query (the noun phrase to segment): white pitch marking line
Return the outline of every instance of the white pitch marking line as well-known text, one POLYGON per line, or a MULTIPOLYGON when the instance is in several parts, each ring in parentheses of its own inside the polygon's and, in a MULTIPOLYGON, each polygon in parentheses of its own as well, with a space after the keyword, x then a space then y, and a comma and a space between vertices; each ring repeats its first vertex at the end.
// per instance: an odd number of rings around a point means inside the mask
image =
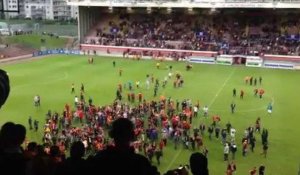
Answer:
POLYGON ((229 78, 230 80, 233 75, 236 69, 234 69, 224 82, 223 84, 214 97, 208 106, 208 109, 212 104, 213 106, 213 104, 219 95, 221 91, 222 91, 229 80, 229 78))

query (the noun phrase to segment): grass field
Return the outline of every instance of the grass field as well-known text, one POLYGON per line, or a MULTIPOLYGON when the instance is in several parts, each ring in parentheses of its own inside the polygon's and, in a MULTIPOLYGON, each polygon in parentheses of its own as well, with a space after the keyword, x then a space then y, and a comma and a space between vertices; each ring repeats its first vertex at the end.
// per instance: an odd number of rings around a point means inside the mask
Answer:
MULTIPOLYGON (((0 111, 0 125, 7 121, 12 121, 23 124, 28 128, 27 121, 29 115, 42 122, 48 109, 61 113, 66 103, 73 104, 74 96, 70 94, 71 84, 75 83, 78 92, 81 83, 85 83, 86 97, 92 97, 96 105, 110 104, 115 97, 116 84, 139 80, 143 86, 134 92, 142 92, 148 100, 153 98, 153 87, 148 91, 143 85, 147 74, 152 74, 161 80, 168 74, 168 70, 163 68, 169 65, 173 65, 173 72, 178 71, 182 73, 185 83, 183 88, 175 89, 170 82, 165 89, 160 87, 158 93, 172 98, 181 100, 189 98, 194 102, 199 100, 201 106, 208 105, 210 114, 219 114, 221 118, 221 125, 224 126, 229 120, 237 130, 237 137, 238 149, 236 158, 237 170, 237 175, 249 174, 250 169, 261 164, 266 164, 266 175, 293 175, 298 173, 300 159, 299 120, 300 112, 300 96, 299 89, 300 75, 298 71, 251 68, 240 66, 228 66, 195 64, 191 71, 185 71, 185 62, 162 62, 159 70, 155 68, 156 61, 143 60, 139 61, 96 57, 94 66, 87 64, 87 58, 82 56, 51 56, 44 59, 0 66, 0 68, 8 71, 10 76, 12 89, 9 99, 0 111), (260 154, 262 149, 260 135, 256 134, 257 143, 254 154, 250 152, 246 157, 242 157, 241 140, 245 128, 254 124, 257 117, 262 117, 262 127, 269 129, 269 150, 267 158, 263 158, 260 154), (261 86, 266 92, 263 99, 255 98, 253 94, 254 86, 245 85, 243 80, 245 76, 252 76, 257 77, 262 76, 263 82, 261 86), (242 89, 246 92, 243 100, 232 97, 232 88, 236 88, 238 92, 242 89), (36 94, 40 94, 42 106, 37 110, 33 105, 33 98, 36 94), (230 114, 230 104, 233 100, 237 104, 236 113, 230 114), (266 109, 269 102, 273 103, 273 112, 271 116, 268 115, 266 109), (118 72, 119 68, 123 68, 123 74, 120 78, 118 72), (112 60, 116 61, 116 69, 112 65, 112 60)), ((209 171, 211 175, 220 175, 225 174, 227 164, 223 160, 223 147, 219 140, 208 141, 207 132, 204 138, 204 143, 208 148, 209 171)), ((175 168, 182 164, 187 164, 192 151, 181 148, 175 151, 171 144, 165 150, 159 170, 163 173, 170 169, 175 168)), ((42 133, 28 131, 28 140, 40 141, 42 133)), ((201 116, 193 121, 194 126, 198 126, 201 121, 208 125, 212 122, 211 118, 206 119, 201 116)))
POLYGON ((48 49, 64 48, 67 42, 67 39, 65 38, 59 38, 51 37, 47 35, 42 35, 33 34, 29 35, 20 35, 10 36, 4 37, 4 42, 10 44, 19 44, 32 48, 40 50, 42 46, 48 49), (41 43, 41 39, 45 39, 46 40, 45 43, 41 43))

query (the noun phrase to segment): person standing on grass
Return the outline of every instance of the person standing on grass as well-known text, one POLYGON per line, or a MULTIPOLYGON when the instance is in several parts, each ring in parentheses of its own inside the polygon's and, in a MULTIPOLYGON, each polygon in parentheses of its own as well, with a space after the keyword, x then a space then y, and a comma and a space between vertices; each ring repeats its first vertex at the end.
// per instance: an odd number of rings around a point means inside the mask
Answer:
POLYGON ((212 138, 212 134, 214 130, 212 125, 211 124, 208 128, 209 137, 210 141, 212 138))
POLYGON ((155 86, 154 89, 154 97, 156 97, 157 96, 158 86, 155 86))
POLYGON ((254 90, 254 96, 257 97, 258 91, 258 89, 256 87, 254 90))
POLYGON ((256 171, 257 173, 257 170, 255 166, 254 168, 249 171, 250 175, 257 175, 256 171))
POLYGON ((74 83, 72 83, 71 88, 71 94, 75 93, 75 87, 74 83))
POLYGON ((244 91, 242 89, 240 92, 240 99, 243 99, 244 95, 244 91))
POLYGON ((232 155, 232 160, 235 160, 235 154, 237 150, 237 145, 234 143, 233 142, 230 146, 230 151, 232 155))
POLYGON ((143 96, 141 92, 139 93, 138 94, 138 100, 140 104, 142 101, 143 96))
POLYGON ((199 110, 197 105, 194 105, 193 110, 193 117, 197 117, 198 115, 198 110, 199 110))
POLYGON ((154 153, 158 164, 159 166, 160 164, 160 158, 161 158, 163 154, 162 155, 162 150, 158 147, 157 146, 154 153))
POLYGON ((140 85, 140 81, 136 81, 135 85, 136 83, 136 88, 139 89, 140 85))
POLYGON ((34 105, 37 107, 41 106, 40 105, 40 97, 41 96, 38 95, 34 96, 34 105))
POLYGON ((230 150, 228 143, 225 143, 224 150, 224 161, 228 161, 229 150, 230 150))
POLYGON ((156 68, 159 69, 160 67, 160 63, 156 63, 156 68))
POLYGON ((254 86, 258 85, 257 84, 257 78, 255 78, 254 81, 254 86))
POLYGON ((272 113, 273 107, 271 102, 270 102, 267 107, 267 111, 270 116, 272 113))
MULTIPOLYGON (((258 171, 259 171, 259 175, 264 175, 265 173, 265 167, 262 163, 262 165, 260 165, 258 171)), ((300 175, 299 172, 298 175, 300 175)))
POLYGON ((260 154, 264 156, 265 159, 267 157, 268 145, 267 143, 264 143, 263 148, 263 152, 260 154))
POLYGON ((236 111, 235 110, 236 105, 233 101, 230 106, 231 108, 231 112, 232 114, 236 111))
POLYGON ((85 93, 83 92, 85 92, 85 88, 82 82, 81 84, 81 89, 80 87, 81 92, 85 93))
POLYGON ((76 96, 75 95, 74 101, 74 105, 76 108, 79 103, 79 98, 76 96))
POLYGON ((242 155, 245 157, 246 156, 248 144, 247 139, 245 139, 242 144, 242 155))
POLYGON ((40 123, 36 120, 34 120, 34 129, 37 133, 38 129, 38 123, 40 123))
POLYGON ((252 152, 254 152, 255 144, 256 140, 254 136, 253 135, 250 139, 250 148, 252 152))
POLYGON ((233 92, 233 97, 236 97, 236 89, 234 87, 233 92))
POLYGON ((146 80, 146 88, 147 90, 150 89, 150 81, 148 77, 146 80))
POLYGON ((117 66, 116 65, 116 62, 114 60, 113 62, 113 67, 117 66))
POLYGON ((259 80, 260 86, 262 83, 262 77, 260 75, 259 80))
POLYGON ((33 117, 29 116, 28 122, 29 126, 29 129, 32 130, 33 129, 32 124, 32 118, 33 117))
POLYGON ((255 125, 255 131, 260 133, 260 127, 261 129, 260 124, 260 120, 261 120, 259 116, 256 120, 255 125))
POLYGON ((226 129, 228 134, 230 133, 230 130, 232 126, 229 120, 226 125, 226 129))
POLYGON ((204 113, 204 117, 207 117, 208 115, 208 106, 205 105, 203 109, 204 113))
POLYGON ((259 89, 259 93, 258 91, 259 95, 260 100, 265 92, 263 89, 259 89))
POLYGON ((120 67, 119 71, 119 75, 121 78, 123 71, 120 67))
POLYGON ((234 162, 233 161, 230 163, 228 163, 226 173, 226 175, 233 175, 236 170, 236 166, 234 162))

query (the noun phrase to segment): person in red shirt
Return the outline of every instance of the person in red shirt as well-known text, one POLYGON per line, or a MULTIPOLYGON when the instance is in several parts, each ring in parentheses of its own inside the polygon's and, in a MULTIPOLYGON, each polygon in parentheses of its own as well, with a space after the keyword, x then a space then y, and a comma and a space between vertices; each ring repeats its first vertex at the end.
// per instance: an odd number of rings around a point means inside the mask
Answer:
POLYGON ((262 98, 262 97, 265 92, 263 89, 259 89, 259 97, 262 98))
POLYGON ((256 167, 253 168, 253 169, 249 171, 250 175, 256 175, 257 169, 256 171, 256 167))
POLYGON ((246 156, 248 144, 247 139, 243 141, 245 142, 242 143, 242 155, 245 157, 246 156))
POLYGON ((165 142, 162 138, 159 144, 159 148, 162 152, 163 150, 163 149, 165 146, 165 142))
POLYGON ((119 90, 122 94, 122 84, 120 83, 119 82, 118 87, 119 90))
POLYGON ((134 104, 135 100, 135 95, 132 91, 131 96, 131 100, 134 104))
POLYGON ((256 87, 254 90, 254 96, 257 96, 258 92, 258 89, 256 87))
POLYGON ((240 92, 240 99, 243 99, 244 93, 244 91, 242 89, 240 92))
POLYGON ((138 99, 140 104, 142 101, 142 95, 143 97, 142 93, 138 93, 138 99))
POLYGON ((221 120, 219 115, 214 115, 212 119, 213 119, 213 123, 214 127, 219 121, 220 123, 220 119, 221 120))
POLYGON ((129 103, 131 100, 131 94, 129 93, 127 95, 129 103))

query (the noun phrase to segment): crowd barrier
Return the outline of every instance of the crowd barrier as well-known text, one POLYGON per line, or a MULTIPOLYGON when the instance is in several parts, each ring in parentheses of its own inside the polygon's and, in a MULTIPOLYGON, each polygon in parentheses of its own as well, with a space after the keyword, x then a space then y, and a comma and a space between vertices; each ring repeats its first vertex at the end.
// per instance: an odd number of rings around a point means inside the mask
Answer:
POLYGON ((82 51, 103 51, 109 53, 122 53, 130 51, 130 52, 134 52, 145 53, 156 55, 166 55, 175 53, 179 54, 183 54, 191 56, 195 56, 212 57, 216 56, 219 53, 212 51, 197 51, 189 50, 169 49, 151 48, 135 47, 115 46, 97 45, 85 44, 81 44, 80 46, 82 51))
POLYGON ((144 54, 149 54, 149 51, 151 56, 148 55, 142 56, 142 59, 149 58, 158 58, 153 55, 159 55, 163 57, 167 55, 169 56, 175 53, 179 55, 186 55, 187 59, 186 60, 192 63, 213 64, 232 65, 236 61, 235 58, 241 58, 246 59, 245 65, 251 67, 277 68, 280 69, 291 69, 300 70, 300 57, 298 56, 267 55, 263 56, 256 56, 234 55, 218 55, 217 52, 207 51, 197 51, 183 50, 171 49, 149 48, 130 47, 112 46, 94 45, 84 44, 80 44, 80 50, 56 49, 40 51, 33 53, 33 57, 38 56, 48 55, 55 54, 67 54, 78 55, 82 54, 91 55, 95 54, 98 55, 115 55, 122 56, 126 52, 134 52, 144 54))
POLYGON ((291 63, 287 63, 273 62, 266 62, 268 63, 264 63, 264 67, 267 68, 272 68, 287 69, 294 69, 294 67, 295 65, 291 63))
POLYGON ((76 55, 80 55, 81 51, 80 53, 80 50, 76 50, 62 49, 54 49, 50 50, 38 51, 33 53, 33 57, 40 56, 55 54, 69 54, 76 55))
POLYGON ((213 57, 206 57, 196 56, 192 56, 189 58, 189 62, 193 63, 197 63, 210 64, 215 64, 215 58, 213 57))

